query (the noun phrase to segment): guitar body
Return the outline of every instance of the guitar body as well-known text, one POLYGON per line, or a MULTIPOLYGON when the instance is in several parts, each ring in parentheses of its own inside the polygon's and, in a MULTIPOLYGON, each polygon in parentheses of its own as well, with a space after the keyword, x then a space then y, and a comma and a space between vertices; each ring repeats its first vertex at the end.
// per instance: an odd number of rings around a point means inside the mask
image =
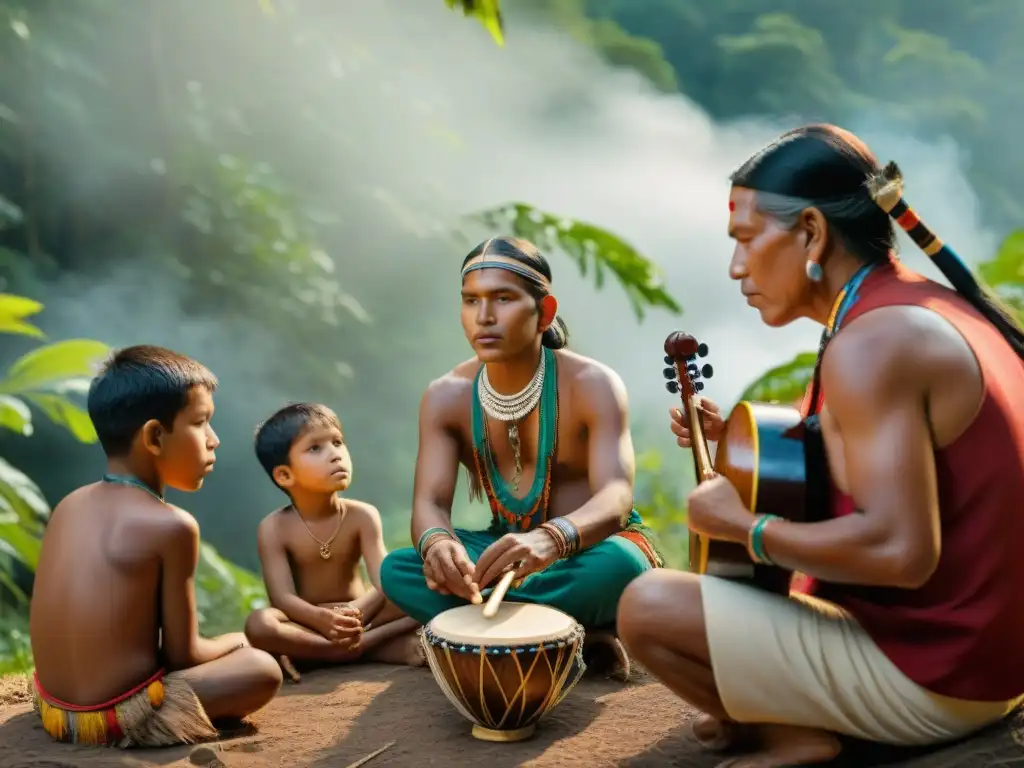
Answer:
MULTIPOLYGON (((754 514, 772 514, 797 523, 811 520, 810 510, 821 510, 827 499, 827 473, 823 473, 824 453, 816 421, 804 422, 798 409, 786 406, 740 401, 727 418, 725 433, 718 446, 714 467, 716 473, 725 477, 735 486, 745 506, 754 514)), ((690 570, 697 573, 751 581, 755 586, 782 594, 788 594, 791 572, 777 567, 757 565, 750 558, 745 545, 712 540, 690 533, 690 570)))
MULTIPOLYGON (((707 482, 716 476, 724 476, 735 486, 744 505, 753 515, 770 514, 795 522, 809 522, 828 509, 830 490, 827 460, 818 415, 804 419, 798 409, 788 406, 740 401, 730 413, 713 464, 704 431, 699 394, 713 374, 712 366, 698 362, 709 354, 707 346, 688 334, 676 330, 667 337, 664 345, 666 390, 681 397, 683 415, 691 431, 692 454, 697 483, 707 482)), ((689 538, 689 568, 691 572, 747 581, 760 588, 788 595, 792 572, 777 567, 754 564, 745 543, 730 543, 708 539, 691 530, 689 538)))

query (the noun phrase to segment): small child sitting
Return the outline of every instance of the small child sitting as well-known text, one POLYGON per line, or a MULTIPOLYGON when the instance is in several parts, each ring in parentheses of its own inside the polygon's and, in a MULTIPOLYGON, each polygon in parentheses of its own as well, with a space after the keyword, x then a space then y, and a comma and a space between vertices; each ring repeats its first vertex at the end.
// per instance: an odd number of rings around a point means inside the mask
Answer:
POLYGON ((338 417, 324 405, 300 403, 280 409, 257 428, 255 442, 256 456, 274 483, 288 495, 292 503, 268 515, 257 528, 259 556, 271 607, 255 611, 246 622, 246 635, 252 645, 275 655, 294 682, 300 680, 296 665, 305 668, 364 660, 420 666, 426 662, 414 631, 419 625, 386 600, 379 586, 379 568, 386 554, 379 511, 370 504, 341 496, 351 483, 352 463, 338 417), (372 587, 367 588, 358 570, 363 558, 372 587))

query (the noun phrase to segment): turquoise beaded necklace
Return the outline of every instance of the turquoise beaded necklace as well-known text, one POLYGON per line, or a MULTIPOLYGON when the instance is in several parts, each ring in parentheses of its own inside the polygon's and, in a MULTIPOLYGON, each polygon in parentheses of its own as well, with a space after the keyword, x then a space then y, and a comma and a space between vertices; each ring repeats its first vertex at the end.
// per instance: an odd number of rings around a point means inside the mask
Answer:
POLYGON ((106 473, 102 477, 103 482, 120 485, 137 487, 145 491, 160 501, 166 503, 164 497, 153 490, 153 489, 133 475, 122 475, 110 473, 106 473))
POLYGON ((537 409, 539 413, 538 447, 535 474, 532 485, 524 498, 516 496, 500 473, 491 447, 486 416, 477 393, 480 378, 484 369, 482 365, 474 381, 472 408, 472 430, 473 450, 477 473, 489 502, 496 523, 500 521, 509 530, 527 531, 545 520, 550 489, 551 463, 557 447, 558 425, 558 398, 556 354, 546 346, 541 352, 545 357, 546 375, 537 409))

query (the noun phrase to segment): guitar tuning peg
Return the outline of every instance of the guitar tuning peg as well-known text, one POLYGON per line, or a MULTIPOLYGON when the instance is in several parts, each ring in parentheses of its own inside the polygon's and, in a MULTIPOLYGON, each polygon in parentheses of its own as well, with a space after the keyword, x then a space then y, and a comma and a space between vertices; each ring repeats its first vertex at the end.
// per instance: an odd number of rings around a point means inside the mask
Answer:
POLYGON ((707 356, 709 352, 708 344, 704 343, 700 343, 697 350, 697 356, 702 358, 707 356))
POLYGON ((713 367, 709 364, 705 364, 701 369, 701 373, 703 378, 707 379, 712 378, 713 374, 713 367))
POLYGON ((690 354, 686 359, 687 362, 692 362, 696 360, 696 354, 690 354))
POLYGON ((663 375, 665 379, 671 380, 676 378, 677 373, 675 367, 668 367, 663 369, 663 375))
POLYGON ((667 355, 665 356, 664 357, 664 363, 667 365, 674 365, 674 361, 672 357, 671 357, 667 355))
POLYGON ((679 394, 679 383, 674 380, 666 382, 665 386, 668 391, 673 394, 679 394))
POLYGON ((695 364, 689 364, 687 367, 687 374, 692 378, 696 378, 700 376, 700 372, 695 364))
POLYGON ((698 381, 694 383, 694 390, 699 393, 699 392, 703 391, 704 387, 704 386, 703 382, 698 381))

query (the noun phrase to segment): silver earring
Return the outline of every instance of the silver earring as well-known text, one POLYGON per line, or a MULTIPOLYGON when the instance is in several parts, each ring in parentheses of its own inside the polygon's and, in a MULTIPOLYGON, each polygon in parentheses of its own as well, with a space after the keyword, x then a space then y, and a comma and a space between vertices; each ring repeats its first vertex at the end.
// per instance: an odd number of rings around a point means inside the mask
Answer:
POLYGON ((823 270, 820 264, 812 260, 807 260, 805 267, 807 278, 814 283, 820 283, 823 278, 823 270))

